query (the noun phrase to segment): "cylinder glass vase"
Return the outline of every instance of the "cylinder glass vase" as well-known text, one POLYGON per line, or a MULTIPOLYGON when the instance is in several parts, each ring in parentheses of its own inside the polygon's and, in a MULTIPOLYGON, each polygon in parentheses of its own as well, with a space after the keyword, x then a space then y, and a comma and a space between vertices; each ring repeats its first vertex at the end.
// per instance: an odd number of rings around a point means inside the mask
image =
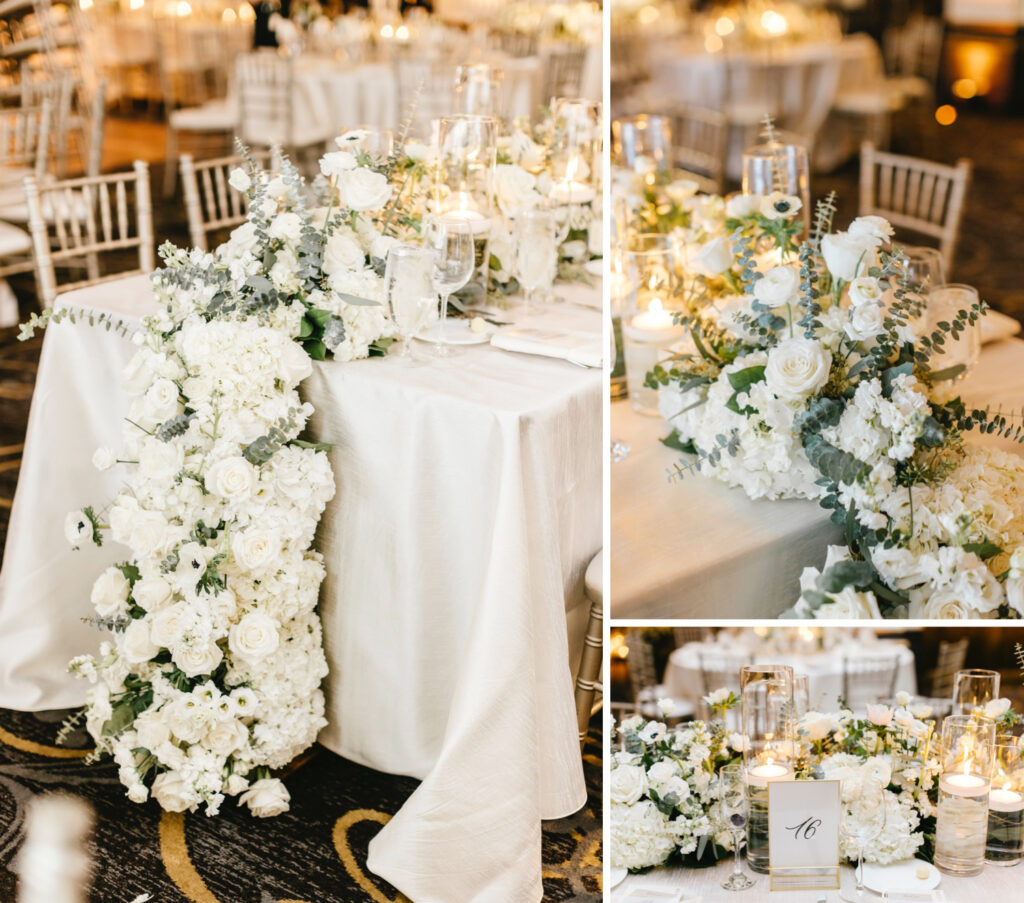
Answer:
POLYGON ((742 193, 767 196, 776 191, 799 198, 802 203, 801 213, 806 232, 810 223, 810 173, 807 149, 801 145, 776 142, 769 142, 748 148, 743 152, 742 167, 742 193))
POLYGON ((1004 867, 1018 865, 1024 855, 1024 836, 1021 831, 1024 820, 1024 751, 1015 743, 997 743, 995 750, 995 761, 989 800, 988 830, 985 857, 988 863, 1004 867))
POLYGON ((984 866, 988 830, 989 796, 995 745, 995 723, 991 720, 963 715, 951 715, 943 721, 941 751, 942 772, 939 782, 934 863, 943 872, 960 877, 979 874, 984 866))
POLYGON ((953 714, 969 715, 977 709, 983 709, 992 700, 998 698, 1000 685, 1000 677, 998 672, 984 669, 964 669, 956 672, 954 679, 953 704, 953 714))

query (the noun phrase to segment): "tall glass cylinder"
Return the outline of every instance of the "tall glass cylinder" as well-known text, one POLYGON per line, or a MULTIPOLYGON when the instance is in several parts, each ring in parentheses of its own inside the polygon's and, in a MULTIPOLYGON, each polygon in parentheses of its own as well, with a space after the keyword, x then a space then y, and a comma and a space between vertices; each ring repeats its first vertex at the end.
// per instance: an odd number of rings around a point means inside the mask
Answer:
POLYGON ((956 672, 954 679, 953 702, 952 714, 969 715, 976 709, 983 709, 991 701, 999 697, 1000 677, 998 672, 984 669, 964 669, 956 672))
POLYGON ((642 176, 652 184, 669 181, 672 167, 672 129, 669 117, 649 114, 639 114, 634 116, 619 119, 612 122, 612 159, 614 164, 642 176))
POLYGON ((749 804, 749 815, 747 827, 747 859, 752 870, 762 873, 769 872, 768 785, 773 781, 793 779, 793 670, 786 666, 754 666, 741 669, 741 708, 743 725, 745 777, 749 804))
POLYGON ((555 98, 552 104, 552 131, 548 154, 553 184, 550 195, 553 203, 565 205, 580 205, 593 203, 598 194, 601 173, 602 127, 601 104, 584 99, 568 98, 555 98))
POLYGON ((995 721, 960 714, 947 717, 943 722, 941 752, 942 772, 939 783, 934 864, 943 872, 959 876, 969 876, 979 874, 984 866, 989 815, 989 796, 995 745, 995 721))
POLYGON ((771 142, 751 147, 744 151, 742 162, 742 189, 744 194, 769 195, 774 191, 801 198, 805 230, 810 226, 810 173, 807 149, 801 145, 771 142))
POLYGON ((503 69, 485 63, 459 65, 456 69, 454 91, 455 113, 486 116, 500 119, 502 112, 502 85, 504 76, 503 69))
POLYGON ((658 416, 658 391, 644 385, 646 374, 669 356, 671 347, 686 336, 686 327, 675 322, 675 314, 683 310, 678 291, 678 279, 673 248, 667 236, 653 233, 632 236, 630 240, 630 260, 637 273, 636 293, 629 296, 627 307, 622 312, 621 328, 627 387, 631 405, 638 413, 658 416))
POLYGON ((1018 865, 1024 855, 1024 835, 1021 830, 1024 819, 1024 751, 1015 743, 997 743, 995 750, 995 762, 989 799, 988 831, 985 860, 994 865, 1005 867, 1018 865))

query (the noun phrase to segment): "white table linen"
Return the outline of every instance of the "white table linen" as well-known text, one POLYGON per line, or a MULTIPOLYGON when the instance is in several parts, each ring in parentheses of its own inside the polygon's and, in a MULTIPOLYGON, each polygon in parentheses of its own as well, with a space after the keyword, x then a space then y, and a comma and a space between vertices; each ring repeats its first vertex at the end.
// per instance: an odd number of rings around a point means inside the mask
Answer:
MULTIPOLYGON (((583 573, 601 543, 601 371, 481 345, 445 363, 406 366, 393 359, 318 364, 303 390, 317 410, 310 432, 330 443, 337 490, 317 533, 328 571, 320 606, 331 673, 326 684, 329 725, 320 738, 324 746, 371 767, 423 779, 420 787, 370 845, 369 867, 418 902, 468 903, 541 900, 541 819, 566 816, 586 802, 571 685, 588 610, 583 601, 583 573), (570 659, 566 619, 575 635, 570 659)), ((89 463, 94 447, 116 443, 127 401, 120 391, 120 371, 132 352, 128 342, 112 333, 64 323, 50 328, 45 338, 0 583, 0 705, 28 711, 81 704, 85 688, 64 673, 68 657, 96 648, 99 635, 78 619, 90 615, 89 591, 96 574, 126 552, 112 543, 71 552, 62 536, 65 511, 112 498, 118 487, 117 470, 98 473, 89 463)), ((141 314, 151 302, 146 278, 134 277, 65 296, 65 304, 141 314)), ((534 320, 557 328, 600 328, 600 315, 566 304, 534 320)), ((586 300, 595 290, 570 285, 561 294, 586 300)))
MULTIPOLYGON (((843 688, 843 658, 895 656, 899 662, 895 689, 916 694, 915 658, 912 651, 903 644, 888 640, 870 644, 851 642, 825 650, 783 653, 751 649, 751 664, 773 664, 790 665, 796 672, 808 675, 809 705, 812 710, 826 712, 837 711, 843 688)), ((704 642, 687 644, 674 650, 669 657, 663 681, 669 696, 699 705, 704 694, 701 671, 701 655, 714 656, 738 651, 734 642, 718 643, 704 642)))
MULTIPOLYGON (((811 500, 751 501, 741 490, 730 488, 712 478, 691 474, 680 482, 669 483, 668 474, 682 455, 659 442, 670 431, 662 419, 635 413, 626 401, 612 404, 611 436, 631 444, 629 457, 611 467, 611 616, 616 619, 657 618, 772 618, 794 604, 799 596, 799 576, 805 566, 823 566, 827 545, 843 543, 842 529, 828 521, 827 513, 811 500)), ((961 387, 967 404, 1019 409, 1024 398, 1024 340, 1009 339, 984 346, 980 362, 961 387)), ((968 439, 1020 453, 1023 447, 1004 439, 971 433, 968 439)))

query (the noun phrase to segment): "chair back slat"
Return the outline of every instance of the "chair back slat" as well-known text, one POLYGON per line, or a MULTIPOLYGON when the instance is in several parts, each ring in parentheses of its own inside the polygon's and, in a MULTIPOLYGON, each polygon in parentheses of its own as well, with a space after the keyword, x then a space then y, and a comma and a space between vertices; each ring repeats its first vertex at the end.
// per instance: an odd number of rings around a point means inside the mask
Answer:
POLYGON ((30 168, 40 177, 45 174, 50 136, 50 124, 52 120, 52 101, 44 98, 37 106, 8 109, 0 109, 0 167, 30 168))
POLYGON ((672 116, 672 133, 676 166, 696 176, 701 189, 709 193, 721 193, 724 185, 728 123, 727 118, 719 112, 693 107, 684 107, 676 110, 672 116))
MULTIPOLYGON (((246 166, 246 160, 240 155, 216 158, 197 162, 189 155, 181 155, 180 168, 191 242, 194 246, 208 251, 208 236, 212 232, 238 226, 247 219, 248 203, 246 195, 232 188, 229 183, 230 174, 233 169, 246 166)), ((273 170, 278 162, 270 151, 249 154, 262 168, 273 170)))
POLYGON ((110 202, 109 186, 105 183, 99 184, 99 207, 101 220, 101 224, 104 242, 108 242, 112 240, 112 225, 109 206, 110 202))

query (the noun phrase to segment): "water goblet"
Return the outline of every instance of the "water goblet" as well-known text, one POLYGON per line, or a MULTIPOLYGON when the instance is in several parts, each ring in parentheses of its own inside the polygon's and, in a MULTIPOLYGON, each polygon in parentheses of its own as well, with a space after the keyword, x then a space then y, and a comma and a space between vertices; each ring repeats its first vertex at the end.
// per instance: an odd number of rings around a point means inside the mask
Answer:
POLYGON ((405 361, 410 359, 411 338, 426 326, 437 311, 437 294, 432 281, 433 253, 431 248, 398 243, 389 250, 385 270, 385 290, 388 314, 401 339, 399 357, 405 361))
POLYGON ((755 882, 743 870, 741 865, 740 850, 749 818, 749 809, 743 764, 725 765, 719 772, 720 796, 720 814, 723 825, 729 832, 733 841, 734 863, 733 871, 721 886, 728 891, 738 891, 752 887, 755 882))
POLYGON ((432 355, 442 358, 450 357, 454 353, 446 338, 446 320, 450 295, 467 284, 473 272, 474 258, 474 235, 472 225, 468 218, 451 213, 427 219, 424 230, 425 243, 432 253, 431 282, 434 289, 440 296, 440 319, 438 329, 438 342, 432 346, 432 355))

